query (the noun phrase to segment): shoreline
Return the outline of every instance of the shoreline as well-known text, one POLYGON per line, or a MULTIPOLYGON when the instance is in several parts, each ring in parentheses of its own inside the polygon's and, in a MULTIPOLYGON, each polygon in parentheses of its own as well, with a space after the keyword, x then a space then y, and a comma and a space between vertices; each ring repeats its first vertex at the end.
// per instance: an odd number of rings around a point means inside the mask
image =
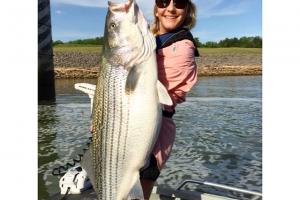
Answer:
MULTIPOLYGON (((198 77, 215 76, 243 76, 258 75, 262 75, 262 67, 259 65, 248 65, 240 66, 225 65, 223 66, 202 66, 198 67, 198 77)), ((88 68, 84 67, 55 67, 54 69, 55 79, 74 79, 85 78, 90 79, 97 78, 99 67, 92 67, 88 68)))
MULTIPOLYGON (((195 59, 198 69, 198 77, 213 76, 239 76, 258 75, 262 75, 262 49, 240 48, 205 48, 207 49, 198 48, 201 57, 196 57, 195 59)), ((98 71, 100 66, 101 51, 102 51, 100 47, 88 47, 82 46, 80 47, 64 47, 54 48, 54 61, 53 59, 55 78, 58 79, 95 78, 97 78, 98 71)))

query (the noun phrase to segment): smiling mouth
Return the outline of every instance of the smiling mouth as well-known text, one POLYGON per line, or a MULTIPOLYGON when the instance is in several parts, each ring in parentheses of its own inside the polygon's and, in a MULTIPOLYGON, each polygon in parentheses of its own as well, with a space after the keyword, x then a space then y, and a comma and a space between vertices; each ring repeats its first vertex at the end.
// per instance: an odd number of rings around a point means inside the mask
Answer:
POLYGON ((170 19, 176 19, 178 17, 176 16, 165 16, 165 18, 170 19))

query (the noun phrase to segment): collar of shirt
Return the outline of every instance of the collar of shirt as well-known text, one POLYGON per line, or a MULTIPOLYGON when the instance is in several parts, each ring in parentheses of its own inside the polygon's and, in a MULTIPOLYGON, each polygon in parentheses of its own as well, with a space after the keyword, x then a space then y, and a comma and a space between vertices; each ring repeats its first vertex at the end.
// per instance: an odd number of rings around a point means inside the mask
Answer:
POLYGON ((156 48, 157 50, 161 48, 164 43, 174 34, 180 31, 181 29, 182 31, 182 27, 180 27, 170 32, 165 33, 161 35, 157 35, 156 38, 156 43, 157 47, 156 48))

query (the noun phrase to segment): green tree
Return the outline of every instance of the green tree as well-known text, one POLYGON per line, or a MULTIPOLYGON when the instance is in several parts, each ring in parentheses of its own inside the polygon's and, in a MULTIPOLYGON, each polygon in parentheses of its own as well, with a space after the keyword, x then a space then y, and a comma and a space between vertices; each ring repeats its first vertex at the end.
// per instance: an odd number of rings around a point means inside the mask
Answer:
POLYGON ((228 38, 223 39, 225 40, 220 40, 218 44, 220 48, 221 47, 230 47, 230 42, 228 38))
POLYGON ((53 42, 52 40, 52 45, 55 46, 59 44, 65 44, 60 40, 55 41, 53 42))
POLYGON ((255 48, 262 48, 262 38, 258 36, 257 36, 253 38, 253 43, 255 48))
POLYGON ((198 37, 195 37, 194 39, 197 47, 202 47, 203 45, 200 41, 198 37))
POLYGON ((245 37, 241 37, 239 41, 240 45, 240 47, 244 47, 244 48, 248 47, 250 42, 249 39, 250 38, 245 37))
POLYGON ((68 44, 75 44, 90 45, 103 45, 103 37, 96 37, 96 38, 80 39, 72 41, 69 41, 68 44))
POLYGON ((204 46, 210 48, 215 48, 219 47, 218 43, 217 42, 209 41, 207 42, 206 42, 204 46))
MULTIPOLYGON (((254 37, 245 37, 246 36, 239 38, 239 39, 235 37, 233 38, 225 38, 224 40, 220 40, 218 43, 218 46, 221 47, 235 47, 252 48, 262 48, 262 38, 258 36, 254 37)), ((213 44, 207 44, 211 46, 213 44)))

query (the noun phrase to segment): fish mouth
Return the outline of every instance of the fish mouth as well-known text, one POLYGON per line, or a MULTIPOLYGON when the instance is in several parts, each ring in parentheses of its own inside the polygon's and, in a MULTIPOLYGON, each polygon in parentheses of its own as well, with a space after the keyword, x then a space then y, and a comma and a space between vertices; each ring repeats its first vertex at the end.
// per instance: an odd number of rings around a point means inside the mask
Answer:
POLYGON ((117 3, 110 1, 108 1, 108 5, 110 10, 113 11, 123 11, 128 12, 130 7, 131 7, 131 5, 133 2, 133 0, 129 0, 125 3, 117 3))

